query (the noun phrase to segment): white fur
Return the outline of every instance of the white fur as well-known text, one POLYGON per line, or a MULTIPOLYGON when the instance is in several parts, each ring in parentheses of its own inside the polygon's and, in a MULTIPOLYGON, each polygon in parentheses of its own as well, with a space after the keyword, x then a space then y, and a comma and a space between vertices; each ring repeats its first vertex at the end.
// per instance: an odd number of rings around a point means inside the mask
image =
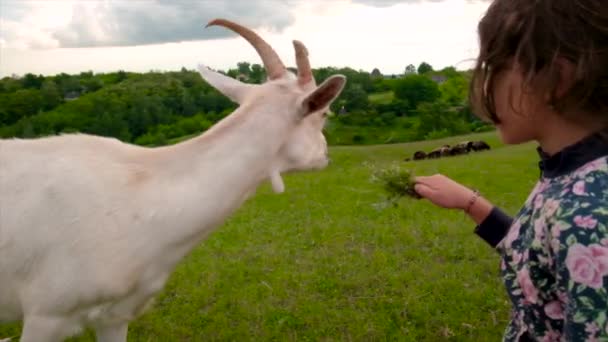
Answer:
POLYGON ((128 323, 138 315, 163 285, 178 262, 247 199, 262 182, 270 179, 276 192, 285 190, 280 173, 324 168, 328 163, 326 142, 321 132, 324 122, 323 112, 342 90, 345 80, 344 76, 333 76, 321 85, 300 86, 292 74, 260 85, 244 84, 200 66, 201 77, 240 105, 237 110, 200 136, 173 146, 146 148, 123 143, 115 139, 79 134, 56 136, 27 140, 0 140, 0 321, 24 320, 22 342, 59 341, 88 325, 95 329, 98 341, 125 341, 128 323))

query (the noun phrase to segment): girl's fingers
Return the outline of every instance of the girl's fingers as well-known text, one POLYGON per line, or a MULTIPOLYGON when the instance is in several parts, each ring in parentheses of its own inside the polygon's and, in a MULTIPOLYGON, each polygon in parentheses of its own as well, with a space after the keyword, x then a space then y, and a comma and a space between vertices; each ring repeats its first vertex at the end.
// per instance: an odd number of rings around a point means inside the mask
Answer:
POLYGON ((414 188, 416 192, 417 193, 421 196, 427 198, 433 194, 434 190, 430 187, 422 183, 418 183, 420 184, 416 184, 414 188))
POLYGON ((418 183, 422 183, 423 182, 427 179, 429 178, 425 176, 418 176, 414 178, 414 182, 418 183))
POLYGON ((433 178, 432 176, 418 176, 420 177, 415 177, 414 180, 415 183, 420 184, 430 185, 431 182, 432 184, 433 178))

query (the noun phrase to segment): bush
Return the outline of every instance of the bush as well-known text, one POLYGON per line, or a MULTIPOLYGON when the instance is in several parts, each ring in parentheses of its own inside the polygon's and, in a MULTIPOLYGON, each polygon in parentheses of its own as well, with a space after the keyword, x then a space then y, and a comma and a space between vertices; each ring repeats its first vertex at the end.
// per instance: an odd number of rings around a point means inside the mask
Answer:
POLYGON ((365 141, 365 137, 364 136, 359 134, 355 134, 352 139, 354 143, 355 143, 359 144, 364 142, 365 141))
POLYGON ((424 137, 425 140, 432 140, 439 139, 451 136, 450 132, 447 129, 443 128, 445 129, 438 130, 434 130, 426 134, 424 137))

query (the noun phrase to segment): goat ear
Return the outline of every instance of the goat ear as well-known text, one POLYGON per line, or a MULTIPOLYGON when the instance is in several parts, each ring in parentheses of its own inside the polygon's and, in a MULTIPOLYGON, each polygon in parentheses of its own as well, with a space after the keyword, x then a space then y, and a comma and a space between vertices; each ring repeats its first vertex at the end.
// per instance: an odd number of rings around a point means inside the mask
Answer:
POLYGON ((214 71, 203 65, 199 65, 198 68, 199 72, 204 80, 221 93, 240 105, 254 86, 255 85, 243 83, 230 77, 214 71))
POLYGON ((305 116, 318 111, 330 105, 340 94, 343 89, 346 82, 346 77, 342 75, 333 75, 326 80, 312 92, 306 96, 302 102, 302 114, 305 116))

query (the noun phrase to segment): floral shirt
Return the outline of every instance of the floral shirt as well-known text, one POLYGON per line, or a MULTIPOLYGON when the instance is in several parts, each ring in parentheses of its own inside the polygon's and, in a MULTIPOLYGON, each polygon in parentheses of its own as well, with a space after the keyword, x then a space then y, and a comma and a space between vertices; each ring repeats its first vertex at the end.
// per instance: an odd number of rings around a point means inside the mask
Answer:
POLYGON ((511 320, 505 331, 502 341, 608 341, 608 144, 597 135, 588 138, 551 157, 540 152, 543 159, 540 164, 543 174, 516 217, 512 219, 496 208, 486 220, 476 228, 476 233, 498 249, 502 257, 500 268, 508 294, 513 306, 511 320))

